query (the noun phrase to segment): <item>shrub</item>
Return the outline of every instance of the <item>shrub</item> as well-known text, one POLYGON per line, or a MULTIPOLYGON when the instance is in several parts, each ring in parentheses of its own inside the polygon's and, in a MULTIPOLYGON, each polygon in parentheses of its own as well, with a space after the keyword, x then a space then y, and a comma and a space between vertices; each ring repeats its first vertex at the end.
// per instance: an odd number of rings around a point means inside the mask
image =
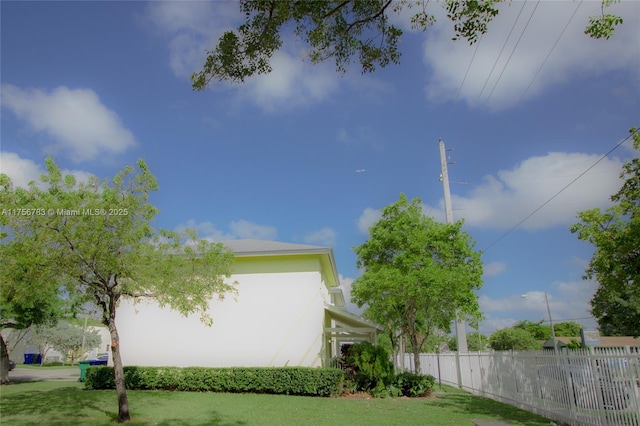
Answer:
POLYGON ((371 391, 373 396, 384 396, 384 388, 394 380, 393 364, 391 363, 389 354, 380 346, 375 346, 368 342, 361 342, 347 347, 343 356, 345 359, 345 370, 347 377, 355 382, 358 390, 363 391, 371 391))
POLYGON ((404 372, 396 376, 395 387, 399 389, 402 395, 410 397, 428 396, 433 390, 435 385, 435 378, 430 375, 420 375, 409 372, 404 372))
MULTIPOLYGON (((339 395, 343 392, 344 375, 341 370, 332 368, 283 367, 279 368, 256 367, 252 368, 237 367, 231 368, 216 368, 194 367, 183 368, 173 367, 147 367, 125 366, 124 371, 125 381, 127 389, 146 390, 176 390, 180 391, 241 392, 316 396, 332 396, 339 395)), ((85 387, 89 389, 115 389, 113 367, 88 367, 86 376, 85 387)))

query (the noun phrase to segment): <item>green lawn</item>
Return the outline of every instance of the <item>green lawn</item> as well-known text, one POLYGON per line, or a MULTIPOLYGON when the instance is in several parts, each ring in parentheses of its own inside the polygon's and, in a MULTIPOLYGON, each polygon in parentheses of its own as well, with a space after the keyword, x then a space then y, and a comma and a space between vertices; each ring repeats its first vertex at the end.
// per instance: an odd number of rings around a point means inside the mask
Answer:
MULTIPOLYGON (((501 420, 514 425, 538 426, 549 425, 550 421, 527 412, 489 400, 447 388, 430 399, 367 399, 321 398, 273 395, 175 392, 153 391, 128 391, 133 424, 152 425, 351 425, 472 425, 471 419, 488 419, 501 420)), ((34 382, 8 385, 0 387, 0 424, 5 425, 103 425, 114 424, 117 408, 115 391, 84 391, 83 384, 71 382, 34 382)))

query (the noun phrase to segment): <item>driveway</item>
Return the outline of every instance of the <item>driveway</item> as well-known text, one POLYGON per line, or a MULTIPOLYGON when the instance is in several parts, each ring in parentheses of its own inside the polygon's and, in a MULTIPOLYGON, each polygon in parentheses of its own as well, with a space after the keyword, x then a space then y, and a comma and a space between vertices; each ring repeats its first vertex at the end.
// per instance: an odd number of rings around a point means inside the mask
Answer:
POLYGON ((45 368, 33 369, 21 368, 18 364, 15 369, 9 372, 9 380, 12 382, 39 381, 77 381, 81 373, 78 366, 60 369, 53 369, 45 368))

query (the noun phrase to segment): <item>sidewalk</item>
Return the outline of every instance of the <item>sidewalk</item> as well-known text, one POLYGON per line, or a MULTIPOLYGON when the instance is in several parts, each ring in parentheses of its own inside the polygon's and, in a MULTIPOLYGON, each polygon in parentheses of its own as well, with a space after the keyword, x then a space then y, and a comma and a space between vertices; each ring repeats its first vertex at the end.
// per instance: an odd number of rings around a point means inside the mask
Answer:
POLYGON ((25 368, 21 368, 18 364, 15 369, 9 373, 9 378, 10 382, 43 381, 76 381, 79 379, 80 373, 79 367, 76 366, 62 369, 58 368, 54 369, 46 368, 46 367, 39 369, 25 368))

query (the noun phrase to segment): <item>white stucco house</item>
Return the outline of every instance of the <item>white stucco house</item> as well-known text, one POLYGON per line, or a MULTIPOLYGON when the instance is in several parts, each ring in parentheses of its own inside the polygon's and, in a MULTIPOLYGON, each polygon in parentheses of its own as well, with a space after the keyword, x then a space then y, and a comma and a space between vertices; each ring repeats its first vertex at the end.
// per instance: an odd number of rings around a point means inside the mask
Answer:
POLYGON ((222 243, 235 253, 234 271, 229 280, 237 282, 238 295, 221 301, 213 298, 209 313, 214 321, 213 326, 207 327, 199 321, 198 315, 186 318, 171 310, 159 308, 155 303, 122 301, 117 314, 121 353, 124 365, 165 366, 201 366, 218 367, 241 366, 305 366, 316 367, 329 365, 332 358, 339 355, 341 343, 362 340, 375 341, 381 326, 346 311, 332 248, 258 240, 230 240, 222 243))

